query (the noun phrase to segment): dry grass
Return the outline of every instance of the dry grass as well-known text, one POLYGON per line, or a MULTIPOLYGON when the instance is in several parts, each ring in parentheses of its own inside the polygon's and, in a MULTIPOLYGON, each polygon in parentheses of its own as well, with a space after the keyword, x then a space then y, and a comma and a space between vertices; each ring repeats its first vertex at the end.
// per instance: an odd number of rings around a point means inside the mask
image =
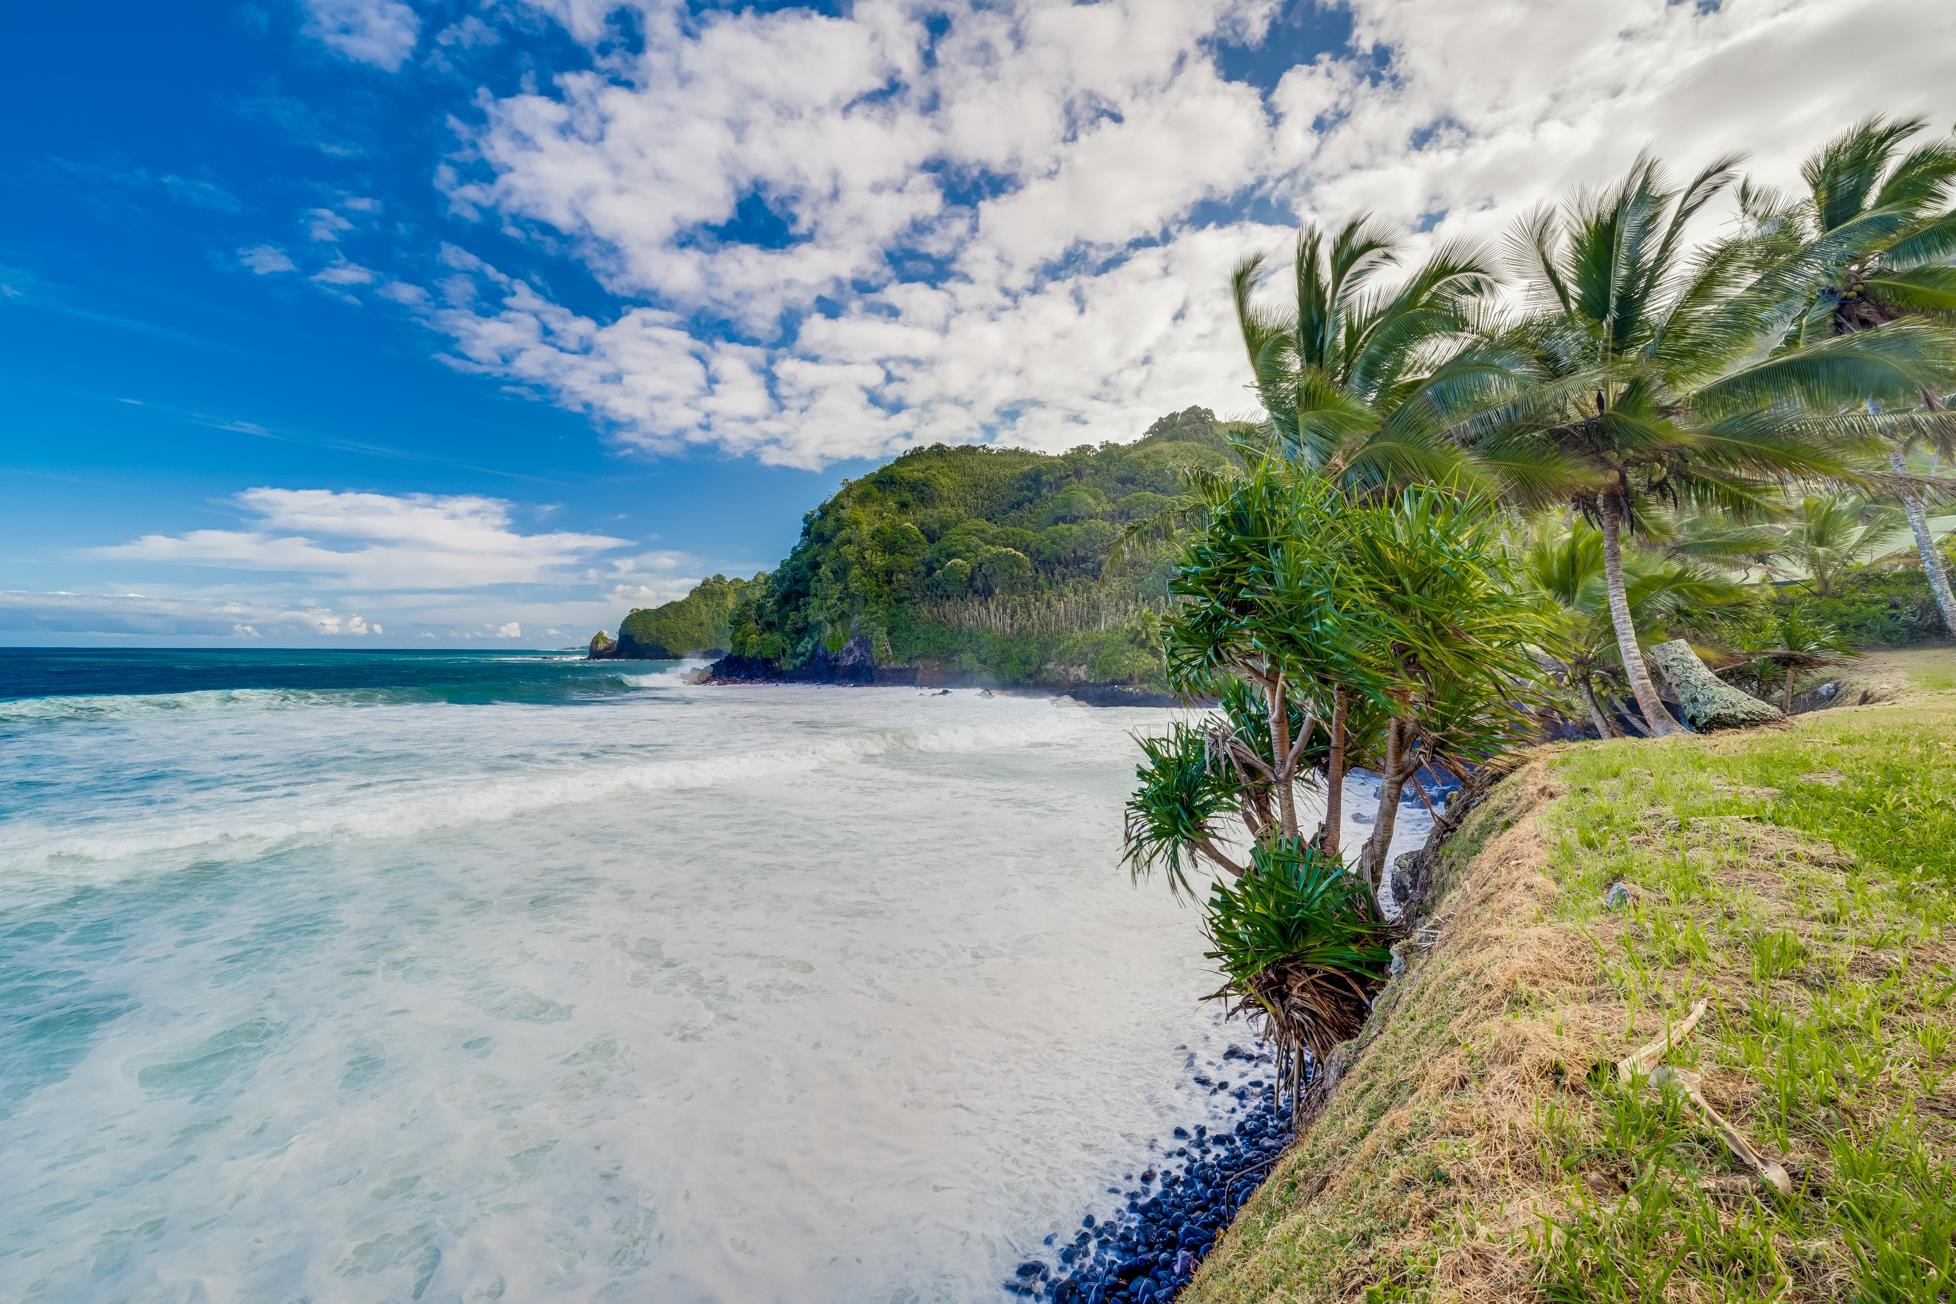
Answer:
POLYGON ((1502 785, 1457 835, 1441 871, 1433 943, 1383 995, 1326 1108, 1239 1217, 1184 1296, 1194 1301, 1724 1299, 1931 1299, 1948 1290, 1949 1237, 1956 1226, 1956 1054, 1950 1016, 1956 1001, 1956 799, 1956 696, 1918 696, 1910 706, 1805 715, 1791 728, 1715 738, 1588 745, 1543 752, 1502 785), (1712 1013, 1668 1063, 1701 1072, 1704 1098, 1795 1177, 1795 1196, 1782 1200, 1753 1179, 1676 1089, 1615 1081, 1613 1061, 1663 1031, 1701 997, 1712 1013), (1627 905, 1603 904, 1612 881, 1629 885, 1627 905))

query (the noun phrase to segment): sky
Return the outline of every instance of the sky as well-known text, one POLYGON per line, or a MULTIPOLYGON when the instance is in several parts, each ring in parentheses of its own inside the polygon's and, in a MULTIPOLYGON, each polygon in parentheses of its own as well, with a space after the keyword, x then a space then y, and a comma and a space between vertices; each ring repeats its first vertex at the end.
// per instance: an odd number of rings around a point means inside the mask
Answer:
POLYGON ((942 441, 1060 448, 1138 437, 1156 416, 1197 404, 1231 416, 1250 411, 1226 288, 1229 266, 1248 251, 1282 251, 1298 224, 1372 212, 1425 240, 1497 238, 1519 214, 1576 186, 1604 183, 1649 145, 1683 173, 1731 149, 1766 183, 1792 184, 1801 155, 1864 113, 1924 114, 1942 131, 1956 120, 1956 7, 1945 0, 1359 0, 1328 6, 1301 0, 880 0, 800 6, 756 0, 127 0, 123 3, 0 6, 0 177, 0 644, 565 647, 714 573, 753 574, 787 553, 806 513, 841 483, 910 448, 942 441))

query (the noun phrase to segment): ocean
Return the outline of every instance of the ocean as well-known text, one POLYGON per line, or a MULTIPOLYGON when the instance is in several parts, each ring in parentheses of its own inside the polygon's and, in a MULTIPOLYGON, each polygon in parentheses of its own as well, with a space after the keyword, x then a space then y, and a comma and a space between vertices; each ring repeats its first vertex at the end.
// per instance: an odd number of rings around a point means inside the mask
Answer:
MULTIPOLYGON (((1119 863, 1121 810, 1137 757, 1130 732, 1160 727, 1170 713, 1031 697, 873 688, 695 686, 671 663, 587 662, 565 653, 0 651, 0 1298, 12 1300, 388 1300, 925 1301, 995 1299, 1015 1264, 1118 1200, 1122 1176, 1158 1155, 1170 1130, 1232 1108, 1189 1076, 1249 1034, 1216 1019, 1197 915, 1157 881, 1134 886, 1119 863)), ((1408 818, 1401 846, 1423 837, 1424 818, 1408 818)))

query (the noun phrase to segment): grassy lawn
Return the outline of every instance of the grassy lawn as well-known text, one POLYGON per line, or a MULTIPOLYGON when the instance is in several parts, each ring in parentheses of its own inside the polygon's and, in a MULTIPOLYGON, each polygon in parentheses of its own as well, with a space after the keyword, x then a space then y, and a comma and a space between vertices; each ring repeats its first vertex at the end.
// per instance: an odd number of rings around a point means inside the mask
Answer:
POLYGON ((1451 885, 1406 975, 1387 992, 1337 1095, 1205 1264, 1186 1298, 1239 1301, 1377 1298, 1604 1300, 1956 1300, 1956 692, 1956 657, 1925 652, 1906 667, 1907 702, 1803 715, 1789 727, 1740 735, 1577 745, 1546 752, 1498 790, 1449 849, 1451 885), (1616 1080, 1614 1061, 1664 1031, 1702 998, 1710 1012, 1665 1063, 1699 1073, 1705 1099, 1793 1179, 1788 1198, 1754 1178, 1675 1084, 1616 1080), (1621 880, 1627 903, 1606 905, 1609 885, 1621 880))

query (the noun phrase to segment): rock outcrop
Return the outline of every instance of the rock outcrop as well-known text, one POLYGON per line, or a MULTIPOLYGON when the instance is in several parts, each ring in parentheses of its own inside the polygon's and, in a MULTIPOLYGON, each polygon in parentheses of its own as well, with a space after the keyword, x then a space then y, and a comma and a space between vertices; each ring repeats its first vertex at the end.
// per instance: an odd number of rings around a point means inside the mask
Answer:
POLYGON ((586 659, 615 659, 621 655, 620 644, 606 632, 600 629, 591 639, 586 659))
POLYGON ((1685 640, 1675 639, 1652 648, 1649 661, 1674 692, 1686 723, 1700 732, 1770 723, 1784 718, 1781 711, 1720 680, 1705 665, 1685 640))

